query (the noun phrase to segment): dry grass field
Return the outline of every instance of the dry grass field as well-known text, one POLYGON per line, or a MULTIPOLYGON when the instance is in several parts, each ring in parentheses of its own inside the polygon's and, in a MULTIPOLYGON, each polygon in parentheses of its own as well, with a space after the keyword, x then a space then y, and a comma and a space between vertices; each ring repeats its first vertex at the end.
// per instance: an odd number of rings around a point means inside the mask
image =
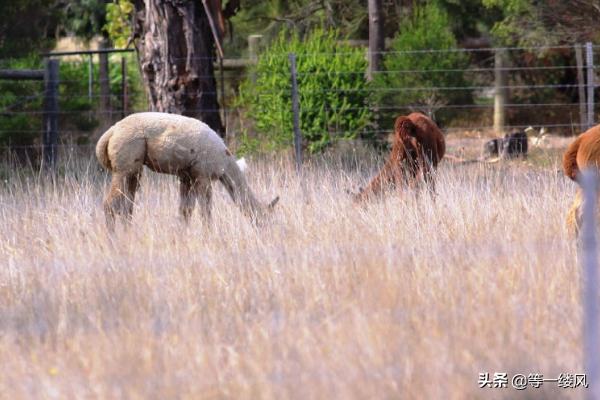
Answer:
POLYGON ((583 398, 584 389, 558 389, 555 382, 527 390, 478 388, 479 372, 538 373, 553 379, 560 373, 582 373, 580 277, 575 243, 568 238, 563 219, 575 186, 558 172, 558 150, 531 156, 529 162, 457 165, 444 161, 438 174, 437 196, 397 191, 364 207, 354 206, 346 191, 364 184, 379 164, 366 158, 357 166, 336 158, 311 161, 301 181, 285 159, 251 161, 248 178, 260 199, 282 196, 270 224, 254 228, 232 204, 219 184, 215 184, 214 221, 206 227, 196 211, 191 226, 182 226, 177 215, 178 189, 174 178, 145 172, 131 227, 107 235, 100 203, 107 180, 94 160, 70 160, 62 177, 52 181, 10 169, 0 187, 0 399, 394 399, 583 398))

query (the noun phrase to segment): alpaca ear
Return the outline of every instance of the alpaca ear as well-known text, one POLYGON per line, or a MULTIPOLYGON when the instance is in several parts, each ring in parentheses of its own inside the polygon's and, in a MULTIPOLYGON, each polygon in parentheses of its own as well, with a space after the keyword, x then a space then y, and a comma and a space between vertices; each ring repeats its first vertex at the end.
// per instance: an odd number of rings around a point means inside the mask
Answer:
POLYGON ((394 126, 395 133, 398 135, 402 135, 403 134, 411 136, 415 136, 414 129, 415 131, 415 126, 411 120, 404 116, 401 116, 396 119, 394 126))
POLYGON ((277 204, 279 200, 279 196, 275 197, 268 205, 268 209, 273 209, 276 204, 277 204))
POLYGON ((239 168, 242 172, 245 172, 248 166, 246 161, 244 157, 241 158, 236 161, 236 162, 239 168))

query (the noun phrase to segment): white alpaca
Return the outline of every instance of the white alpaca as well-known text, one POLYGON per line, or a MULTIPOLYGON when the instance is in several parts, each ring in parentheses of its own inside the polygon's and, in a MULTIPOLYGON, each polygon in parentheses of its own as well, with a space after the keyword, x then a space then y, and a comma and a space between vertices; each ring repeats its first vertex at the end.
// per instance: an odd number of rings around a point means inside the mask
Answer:
POLYGON ((241 168, 246 169, 245 159, 236 161, 225 145, 223 141, 208 125, 195 119, 173 114, 149 112, 130 115, 117 123, 102 135, 96 146, 96 155, 101 165, 112 173, 111 187, 104 201, 104 207, 108 225, 112 230, 116 214, 129 218, 132 213, 134 199, 143 165, 156 172, 177 175, 180 179, 180 212, 185 221, 189 220, 197 199, 205 218, 210 218, 212 193, 211 181, 218 179, 225 187, 234 202, 241 208, 243 212, 254 220, 260 217, 278 201, 278 196, 268 206, 258 201, 247 184, 241 168))

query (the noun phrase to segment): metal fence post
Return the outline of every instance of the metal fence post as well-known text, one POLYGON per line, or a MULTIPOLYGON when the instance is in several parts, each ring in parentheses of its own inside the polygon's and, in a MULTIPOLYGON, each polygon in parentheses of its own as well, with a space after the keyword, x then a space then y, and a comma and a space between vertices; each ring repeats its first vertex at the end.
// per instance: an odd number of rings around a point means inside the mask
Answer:
POLYGON ((58 112, 59 108, 58 101, 59 69, 59 61, 55 59, 51 59, 47 58, 45 63, 44 82, 44 89, 43 138, 43 161, 46 167, 54 168, 56 163, 58 136, 58 112))
POLYGON ((127 114, 128 92, 127 79, 127 69, 126 58, 122 56, 121 61, 121 102, 122 118, 124 118, 127 114))
POLYGON ((594 89, 595 85, 594 80, 594 64, 593 47, 591 42, 586 42, 586 53, 587 75, 587 128, 594 126, 594 89))
MULTIPOLYGON (((258 55, 260 51, 261 45, 263 39, 263 35, 255 34, 248 36, 248 49, 249 57, 251 64, 256 65, 258 62, 258 55)), ((255 84, 257 79, 256 69, 251 67, 250 66, 251 73, 250 78, 255 84)))
POLYGON ((580 257, 582 265, 584 314, 583 315, 585 371, 590 389, 587 399, 600 399, 600 351, 599 336, 600 332, 598 310, 598 270, 596 225, 597 205, 598 175, 597 169, 588 169, 582 172, 582 184, 584 199, 583 203, 580 257))
POLYGON ((296 55, 290 52, 289 56, 291 76, 291 86, 293 121, 295 154, 296 168, 297 172, 300 173, 302 164, 302 138, 300 129, 299 114, 299 103, 297 82, 296 59, 296 55))
POLYGON ((90 54, 88 60, 88 98, 90 102, 91 104, 93 100, 93 56, 94 55, 90 54))

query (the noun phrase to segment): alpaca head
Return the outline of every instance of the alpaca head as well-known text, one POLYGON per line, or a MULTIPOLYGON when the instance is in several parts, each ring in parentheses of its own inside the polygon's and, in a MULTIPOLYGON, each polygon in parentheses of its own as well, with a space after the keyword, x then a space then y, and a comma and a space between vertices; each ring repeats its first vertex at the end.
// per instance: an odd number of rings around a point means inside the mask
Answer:
POLYGON ((260 204, 260 206, 250 209, 246 209, 246 214, 256 226, 262 226, 270 222, 272 213, 275 207, 279 200, 279 196, 276 196, 272 201, 267 204, 260 204))
POLYGON ((412 121, 408 117, 404 116, 401 116, 396 119, 394 126, 394 132, 396 140, 401 140, 407 137, 416 137, 416 127, 412 121))

